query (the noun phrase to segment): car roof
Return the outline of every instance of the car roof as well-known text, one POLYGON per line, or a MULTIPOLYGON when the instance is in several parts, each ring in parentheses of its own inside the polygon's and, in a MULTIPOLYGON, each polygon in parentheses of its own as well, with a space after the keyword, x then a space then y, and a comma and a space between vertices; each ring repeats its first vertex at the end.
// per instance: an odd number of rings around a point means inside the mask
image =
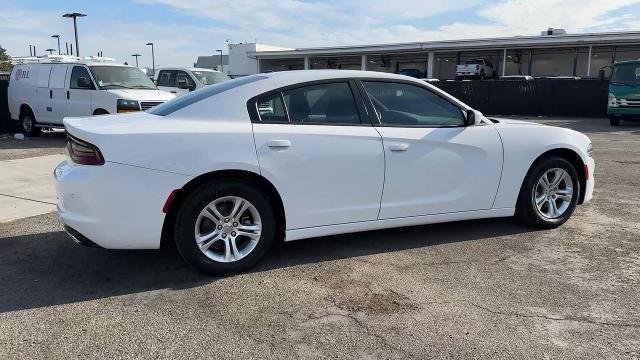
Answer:
POLYGON ((156 69, 157 71, 164 70, 179 70, 198 71, 205 71, 216 72, 220 73, 221 72, 213 69, 203 68, 198 68, 190 67, 192 68, 184 67, 160 67, 156 69))
POLYGON ((381 72, 354 70, 294 70, 290 71, 272 72, 258 74, 261 76, 276 80, 289 80, 293 82, 302 82, 320 80, 326 80, 344 78, 369 78, 392 79, 412 79, 414 78, 403 75, 381 72))

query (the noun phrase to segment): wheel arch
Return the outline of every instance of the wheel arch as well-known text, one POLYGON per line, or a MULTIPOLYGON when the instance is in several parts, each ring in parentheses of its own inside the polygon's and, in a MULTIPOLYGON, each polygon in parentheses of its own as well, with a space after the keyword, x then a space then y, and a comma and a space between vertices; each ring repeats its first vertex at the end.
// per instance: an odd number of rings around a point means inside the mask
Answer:
POLYGON ((93 112, 92 114, 95 115, 105 115, 110 113, 106 110, 107 109, 102 108, 96 108, 93 112))
POLYGON ((28 113, 29 113, 33 116, 33 120, 36 121, 37 121, 35 118, 35 114, 31 106, 25 103, 24 103, 20 105, 19 112, 19 120, 23 120, 22 119, 23 114, 28 113))
POLYGON ((176 192, 174 197, 170 204, 163 224, 160 247, 165 248, 174 247, 174 242, 173 229, 177 212, 190 193, 200 186, 206 183, 216 181, 237 181, 246 183, 257 186, 266 194, 269 201, 272 205, 275 213, 277 224, 277 231, 283 240, 286 227, 286 219, 283 202, 279 193, 273 184, 264 177, 257 173, 245 170, 219 170, 200 175, 191 180, 176 192))
MULTIPOLYGON (((573 165, 577 173, 580 184, 580 192, 578 202, 578 204, 582 204, 584 200, 586 189, 586 180, 584 168, 585 164, 579 154, 573 150, 568 148, 554 148, 543 153, 536 158, 529 167, 526 176, 528 176, 532 169, 541 161, 552 157, 557 157, 565 159, 573 165)), ((522 182, 522 186, 524 186, 525 178, 522 182)))

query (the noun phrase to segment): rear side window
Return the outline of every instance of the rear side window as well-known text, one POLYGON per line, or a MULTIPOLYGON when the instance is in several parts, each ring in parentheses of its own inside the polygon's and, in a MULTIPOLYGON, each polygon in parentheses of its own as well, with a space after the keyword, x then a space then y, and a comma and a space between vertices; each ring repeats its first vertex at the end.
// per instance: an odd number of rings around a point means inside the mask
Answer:
POLYGON ((164 116, 168 115, 190 105, 215 95, 259 80, 266 79, 266 77, 258 75, 251 75, 208 86, 173 99, 164 103, 151 108, 148 112, 155 115, 164 116))
POLYGON ((161 70, 158 75, 157 83, 156 84, 157 86, 170 87, 175 87, 175 72, 173 71, 161 70))
POLYGON ((359 116, 358 109, 351 88, 347 82, 336 82, 309 86, 283 91, 283 95, 290 120, 293 123, 343 124, 359 124, 361 121, 359 116))
POLYGON ((288 122, 287 118, 282 100, 281 93, 277 93, 262 98, 258 100, 257 104, 257 108, 261 121, 268 122, 288 122))
POLYGON ((461 109, 442 97, 425 88, 404 83, 363 81, 362 83, 372 102, 379 120, 382 125, 430 127, 447 126, 462 126, 464 122, 464 116, 461 109))

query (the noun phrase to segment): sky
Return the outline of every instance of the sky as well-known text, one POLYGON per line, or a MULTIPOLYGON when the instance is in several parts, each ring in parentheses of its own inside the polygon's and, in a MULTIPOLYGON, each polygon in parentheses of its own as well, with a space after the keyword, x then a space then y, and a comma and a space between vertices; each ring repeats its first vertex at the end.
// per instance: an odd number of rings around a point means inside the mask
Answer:
POLYGON ((497 37, 538 35, 548 27, 563 28, 572 33, 619 31, 640 31, 640 0, 495 0, 489 1, 467 0, 356 0, 342 1, 272 0, 268 1, 252 0, 65 0, 0 0, 0 44, 12 56, 29 56, 29 45, 35 45, 40 55, 48 48, 58 49, 53 34, 61 34, 62 48, 65 41, 74 42, 72 20, 60 17, 67 12, 80 12, 88 15, 78 21, 81 56, 97 55, 98 51, 121 62, 136 63, 131 54, 140 53, 140 66, 151 66, 151 52, 146 43, 155 42, 156 66, 192 66, 198 56, 215 54, 217 49, 227 49, 226 42, 256 42, 294 48, 497 37))

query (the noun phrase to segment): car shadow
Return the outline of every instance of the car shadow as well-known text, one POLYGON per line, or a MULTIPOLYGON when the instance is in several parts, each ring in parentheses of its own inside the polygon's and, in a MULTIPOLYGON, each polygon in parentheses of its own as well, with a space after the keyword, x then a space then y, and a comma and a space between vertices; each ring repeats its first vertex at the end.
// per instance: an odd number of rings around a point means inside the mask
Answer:
MULTIPOLYGON (((120 251, 81 247, 72 242, 64 232, 59 231, 0 239, 0 313, 19 310, 85 301, 162 289, 182 289, 195 287, 214 282, 220 279, 203 275, 192 269, 174 252, 164 250, 154 251, 120 251)), ((249 272, 255 273, 301 265, 425 247, 455 242, 479 240, 500 236, 524 233, 533 230, 517 224, 509 219, 490 219, 438 224, 333 236, 297 241, 278 246, 257 266, 249 272)))
POLYGON ((43 131, 39 137, 26 137, 22 140, 17 140, 13 139, 13 135, 7 134, 4 135, 0 142, 0 150, 21 149, 31 149, 38 148, 42 149, 47 148, 62 148, 65 146, 66 132, 59 130, 54 131, 43 131))

